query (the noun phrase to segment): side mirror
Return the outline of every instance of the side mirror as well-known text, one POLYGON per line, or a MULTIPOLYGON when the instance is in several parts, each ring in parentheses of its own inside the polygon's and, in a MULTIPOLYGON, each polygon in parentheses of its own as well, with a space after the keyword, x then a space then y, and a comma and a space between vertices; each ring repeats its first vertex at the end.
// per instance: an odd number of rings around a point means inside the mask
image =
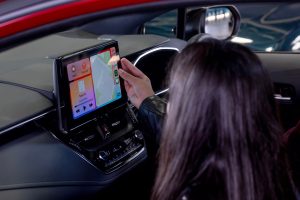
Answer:
POLYGON ((204 34, 218 39, 223 40, 229 39, 236 35, 239 30, 240 24, 240 15, 236 7, 232 6, 214 6, 208 7, 203 8, 193 9, 187 12, 186 24, 185 33, 185 39, 188 40, 192 37, 199 35, 199 37, 204 34))

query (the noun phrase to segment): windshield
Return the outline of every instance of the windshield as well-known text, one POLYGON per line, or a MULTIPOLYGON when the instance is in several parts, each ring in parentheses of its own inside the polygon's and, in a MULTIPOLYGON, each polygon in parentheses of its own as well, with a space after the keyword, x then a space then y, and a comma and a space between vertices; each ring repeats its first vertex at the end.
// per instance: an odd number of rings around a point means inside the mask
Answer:
MULTIPOLYGON (((241 24, 239 32, 232 40, 234 42, 241 43, 255 51, 263 51, 267 52, 278 51, 287 51, 296 52, 300 51, 300 3, 249 3, 245 4, 237 4, 235 5, 239 11, 241 16, 241 24)), ((175 33, 176 27, 177 11, 172 11, 146 23, 144 27, 144 34, 157 34, 172 37, 176 37, 175 33)))

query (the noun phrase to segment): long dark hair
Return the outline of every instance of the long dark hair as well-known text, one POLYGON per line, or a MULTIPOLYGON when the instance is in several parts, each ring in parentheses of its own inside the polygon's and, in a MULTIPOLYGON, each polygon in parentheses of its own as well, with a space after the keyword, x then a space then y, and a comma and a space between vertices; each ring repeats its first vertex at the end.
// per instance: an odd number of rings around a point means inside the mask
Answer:
POLYGON ((282 129, 277 119, 274 99, 272 82, 257 56, 245 47, 234 43, 210 39, 202 42, 191 44, 182 51, 174 60, 170 77, 170 87, 169 110, 165 123, 159 151, 159 165, 155 183, 153 190, 152 199, 159 200, 179 199, 184 195, 189 195, 189 199, 238 200, 264 200, 295 199, 293 187, 288 171, 282 146, 280 140, 282 129))

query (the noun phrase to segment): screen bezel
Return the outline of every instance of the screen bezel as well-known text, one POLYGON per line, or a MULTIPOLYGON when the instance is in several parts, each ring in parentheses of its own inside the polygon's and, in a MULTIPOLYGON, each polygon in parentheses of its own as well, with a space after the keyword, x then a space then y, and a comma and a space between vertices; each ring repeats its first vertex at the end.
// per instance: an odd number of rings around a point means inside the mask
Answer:
MULTIPOLYGON (((59 116, 60 125, 60 129, 65 132, 69 132, 86 124, 95 120, 112 109, 121 106, 127 102, 127 96, 124 87, 124 82, 120 76, 119 78, 121 90, 121 98, 114 101, 108 104, 82 116, 76 119, 73 118, 73 114, 70 95, 69 81, 68 78, 67 65, 73 62, 81 60, 85 58, 89 58, 94 55, 95 55, 104 50, 114 47, 116 51, 116 55, 120 56, 119 51, 118 45, 117 41, 112 40, 74 53, 66 55, 60 57, 55 60, 55 64, 56 68, 55 73, 57 79, 56 84, 56 89, 58 93, 57 98, 57 105, 59 116)), ((118 68, 120 68, 120 61, 117 62, 118 68)))

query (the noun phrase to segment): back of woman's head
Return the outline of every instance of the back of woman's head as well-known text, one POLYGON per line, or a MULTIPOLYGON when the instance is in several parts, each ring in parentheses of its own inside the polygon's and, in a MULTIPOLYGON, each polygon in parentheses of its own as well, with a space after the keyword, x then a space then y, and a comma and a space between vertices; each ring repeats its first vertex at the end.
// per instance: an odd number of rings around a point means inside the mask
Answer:
POLYGON ((289 199, 293 198, 293 193, 282 152, 280 141, 281 128, 277 121, 271 81, 256 55, 247 48, 237 44, 210 39, 199 43, 192 44, 185 48, 174 60, 170 77, 170 88, 169 111, 165 122, 159 154, 159 166, 153 193, 153 199, 176 199, 185 194, 189 195, 191 199, 223 199, 234 200, 289 199))

